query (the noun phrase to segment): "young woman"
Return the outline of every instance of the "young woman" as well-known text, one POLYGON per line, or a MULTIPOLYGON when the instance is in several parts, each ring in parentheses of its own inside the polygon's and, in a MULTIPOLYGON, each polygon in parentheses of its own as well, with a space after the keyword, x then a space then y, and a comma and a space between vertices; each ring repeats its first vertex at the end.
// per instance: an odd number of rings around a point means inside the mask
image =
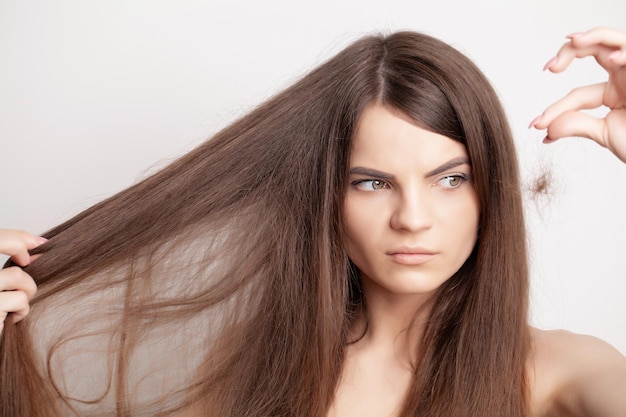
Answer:
MULTIPOLYGON (((12 266, 0 272, 0 307, 6 316, 0 359, 0 416, 483 416, 626 416, 626 359, 603 341, 564 332, 542 332, 527 325, 528 275, 520 186, 513 143, 502 108, 487 80, 467 58, 443 42, 412 32, 363 38, 166 169, 90 209, 44 235, 47 240, 17 231, 0 231, 0 249, 25 269, 12 266)), ((562 72, 574 58, 591 55, 610 73, 607 84, 581 88, 549 107, 531 126, 548 129, 547 142, 573 134, 595 139, 626 162, 626 32, 598 29, 572 36, 546 68, 562 72), (576 111, 604 104, 613 109, 604 121, 594 121, 576 111)))

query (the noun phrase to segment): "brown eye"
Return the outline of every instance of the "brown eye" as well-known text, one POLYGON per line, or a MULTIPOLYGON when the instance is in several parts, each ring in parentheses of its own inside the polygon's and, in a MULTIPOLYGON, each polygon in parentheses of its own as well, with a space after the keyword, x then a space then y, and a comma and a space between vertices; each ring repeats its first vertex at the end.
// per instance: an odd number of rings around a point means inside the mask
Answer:
POLYGON ((450 175, 443 178, 439 181, 442 185, 444 188, 453 189, 459 187, 467 178, 462 175, 450 175))
POLYGON ((373 180, 370 179, 366 180, 359 180, 353 183, 353 186, 362 191, 375 191, 384 189, 388 187, 388 185, 385 181, 381 180, 373 180))
POLYGON ((373 180, 371 184, 373 190, 374 189, 380 189, 384 188, 385 184, 383 181, 377 180, 373 180))
POLYGON ((460 177, 451 177, 448 183, 449 185, 454 187, 455 186, 459 185, 461 181, 460 177))

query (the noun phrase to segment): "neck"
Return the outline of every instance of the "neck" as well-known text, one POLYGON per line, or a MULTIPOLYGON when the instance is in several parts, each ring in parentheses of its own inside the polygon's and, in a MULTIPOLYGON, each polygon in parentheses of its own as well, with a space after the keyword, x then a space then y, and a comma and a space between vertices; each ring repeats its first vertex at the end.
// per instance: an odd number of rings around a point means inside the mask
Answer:
POLYGON ((364 285, 363 290, 365 309, 361 319, 357 321, 355 332, 361 335, 364 329, 365 333, 357 343, 361 347, 365 347, 386 350, 407 363, 415 363, 417 349, 423 333, 425 323, 431 308, 432 293, 420 294, 401 295, 382 292, 377 291, 364 285))

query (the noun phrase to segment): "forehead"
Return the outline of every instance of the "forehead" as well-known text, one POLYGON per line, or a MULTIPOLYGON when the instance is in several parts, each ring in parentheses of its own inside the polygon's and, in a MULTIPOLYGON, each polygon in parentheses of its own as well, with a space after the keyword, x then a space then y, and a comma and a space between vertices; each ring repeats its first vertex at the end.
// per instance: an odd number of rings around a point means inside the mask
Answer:
POLYGON ((353 142, 350 157, 350 166, 356 166, 363 165, 386 170, 416 168, 422 167, 426 170, 454 158, 467 157, 467 151, 463 144, 446 136, 429 131, 420 127, 411 119, 403 113, 390 107, 378 104, 372 104, 366 108, 361 116, 353 142))

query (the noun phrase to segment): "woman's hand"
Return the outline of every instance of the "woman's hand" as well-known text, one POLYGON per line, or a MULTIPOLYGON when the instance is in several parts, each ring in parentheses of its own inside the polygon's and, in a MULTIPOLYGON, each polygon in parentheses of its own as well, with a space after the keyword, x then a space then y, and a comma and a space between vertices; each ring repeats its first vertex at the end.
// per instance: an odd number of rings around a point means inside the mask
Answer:
MULTIPOLYGON (((18 267, 16 266, 0 270, 0 334, 4 326, 4 322, 10 312, 14 323, 24 318, 29 312, 29 302, 34 296, 37 290, 36 285, 32 278, 18 267)), ((46 239, 21 231, 0 229, 0 254, 9 255, 16 265, 25 266, 34 260, 28 251, 46 242, 46 239)))
POLYGON ((608 72, 608 81, 603 83, 579 87, 551 105, 541 115, 531 122, 530 127, 541 129, 547 128, 547 135, 543 142, 549 143, 563 137, 576 136, 589 138, 612 151, 621 160, 626 163, 626 32, 607 28, 596 28, 585 32, 568 35, 569 40, 547 64, 544 69, 557 73, 564 71, 574 59, 592 56, 608 72), (596 108, 603 105, 611 109, 605 118, 597 119, 579 110, 596 108))

